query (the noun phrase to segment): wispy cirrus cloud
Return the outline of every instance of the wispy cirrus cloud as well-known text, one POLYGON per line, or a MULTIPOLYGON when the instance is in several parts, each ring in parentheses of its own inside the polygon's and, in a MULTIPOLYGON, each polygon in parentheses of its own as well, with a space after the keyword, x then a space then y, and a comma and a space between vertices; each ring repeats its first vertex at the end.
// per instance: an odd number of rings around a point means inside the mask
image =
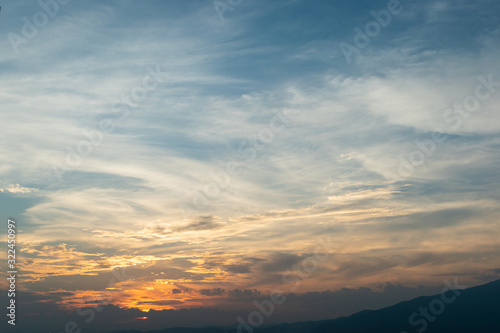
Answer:
MULTIPOLYGON (((348 65, 338 45, 354 36, 354 28, 372 19, 369 11, 381 9, 388 3, 368 1, 341 4, 325 1, 249 2, 228 15, 222 28, 211 3, 203 1, 70 3, 17 54, 1 52, 0 97, 2 101, 0 154, 4 157, 0 171, 1 215, 13 210, 22 223, 24 266, 27 292, 51 292, 50 302, 63 302, 70 309, 87 297, 100 298, 114 268, 125 268, 136 278, 117 292, 116 305, 142 317, 141 309, 155 308, 154 316, 180 316, 174 309, 208 306, 226 309, 237 303, 246 309, 244 302, 283 285, 282 274, 314 252, 317 238, 328 235, 340 249, 301 285, 303 295, 289 296, 302 305, 331 301, 329 291, 378 286, 388 282, 418 289, 418 285, 440 285, 444 276, 459 275, 470 285, 498 277, 498 170, 500 79, 498 68, 498 1, 449 1, 404 3, 405 10, 348 65), (103 142, 59 180, 54 170, 91 130, 97 130, 102 119, 112 119, 116 130, 103 136, 103 142), (164 81, 124 118, 112 106, 143 81, 146 67, 156 65, 164 75, 164 81), (437 131, 446 136, 410 175, 400 176, 400 165, 437 131), (491 94, 476 111, 462 115, 454 105, 475 94, 480 79, 491 77, 491 85, 480 90, 491 94), (207 194, 206 187, 217 183, 212 176, 226 170, 228 162, 236 162, 238 171, 216 195, 207 194), (268 142, 258 136, 276 114, 288 117, 289 123, 268 142), (211 200, 185 217, 178 207, 192 205, 195 193, 204 193, 211 200)), ((1 8, 5 14, 3 34, 21 29, 23 16, 30 17, 39 8, 24 0, 1 8)), ((364 300, 372 291, 359 289, 353 299, 364 300)), ((0 49, 12 50, 7 38, 1 38, 0 49)), ((119 317, 124 310, 108 305, 108 309, 119 317)), ((185 313, 213 314, 208 309, 185 313)))

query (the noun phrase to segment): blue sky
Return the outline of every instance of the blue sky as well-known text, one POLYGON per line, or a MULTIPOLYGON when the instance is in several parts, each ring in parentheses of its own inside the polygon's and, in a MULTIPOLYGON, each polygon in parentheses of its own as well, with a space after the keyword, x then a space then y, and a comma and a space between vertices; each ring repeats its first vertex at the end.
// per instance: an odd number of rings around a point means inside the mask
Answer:
MULTIPOLYGON (((371 12, 386 11, 391 1, 242 1, 220 17, 212 1, 92 1, 60 3, 58 12, 31 37, 23 36, 23 25, 44 10, 34 1, 3 2, 0 23, 0 90, 1 112, 0 218, 16 217, 22 226, 22 255, 30 260, 25 262, 24 291, 47 293, 71 289, 70 296, 56 300, 62 304, 102 288, 79 277, 103 277, 116 267, 136 270, 136 286, 152 288, 156 280, 164 280, 182 291, 218 288, 267 290, 282 285, 279 276, 290 264, 308 256, 320 237, 329 236, 342 250, 301 286, 302 293, 397 284, 412 288, 441 286, 443 278, 459 276, 471 285, 498 278, 499 122, 498 108, 500 96, 498 1, 400 1, 398 13, 348 62, 339 46, 343 42, 355 47, 356 30, 375 20, 371 12), (460 110, 456 105, 477 101, 475 111, 460 110), (13 33, 26 42, 13 47, 13 33), (113 130, 103 131, 103 124, 113 124, 113 130), (79 155, 78 148, 92 151, 79 155)), ((137 298, 121 296, 116 307, 172 309, 206 304, 224 309, 225 300, 197 301, 184 295, 176 306, 154 307, 156 303, 139 304, 137 298)), ((168 287, 156 298, 175 298, 168 287)))

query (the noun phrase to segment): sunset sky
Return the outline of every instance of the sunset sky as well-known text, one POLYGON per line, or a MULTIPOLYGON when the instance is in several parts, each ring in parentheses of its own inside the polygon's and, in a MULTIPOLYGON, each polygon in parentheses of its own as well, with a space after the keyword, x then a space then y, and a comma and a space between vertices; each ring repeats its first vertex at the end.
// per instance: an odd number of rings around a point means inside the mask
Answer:
MULTIPOLYGON (((18 222, 19 287, 25 307, 19 309, 20 321, 45 315, 42 324, 62 330, 65 321, 87 302, 107 304, 94 323, 107 319, 116 326, 161 328, 180 325, 231 325, 254 308, 253 301, 268 299, 271 292, 281 291, 288 298, 267 322, 326 319, 441 291, 445 278, 471 287, 500 278, 500 153, 500 68, 498 64, 500 2, 493 0, 401 1, 387 23, 364 40, 355 36, 393 1, 255 0, 213 2, 209 0, 123 1, 71 1, 43 8, 37 1, 3 1, 0 16, 0 154, 0 217, 4 226, 9 216, 18 222), (46 11, 53 13, 39 29, 22 28, 46 11)), ((3 274, 7 251, 1 251, 3 274)), ((76 315, 81 325, 88 316, 76 315)), ((6 236, 0 243, 6 249, 6 236)))

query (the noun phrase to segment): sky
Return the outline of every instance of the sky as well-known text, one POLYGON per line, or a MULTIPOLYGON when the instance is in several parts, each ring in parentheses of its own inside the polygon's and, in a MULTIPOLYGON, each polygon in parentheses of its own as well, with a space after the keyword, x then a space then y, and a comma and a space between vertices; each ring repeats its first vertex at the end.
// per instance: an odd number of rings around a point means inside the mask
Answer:
MULTIPOLYGON (((270 323, 333 318, 441 291, 447 279, 470 287, 500 278, 500 189, 500 137, 499 2, 494 0, 383 1, 261 0, 35 1, 3 1, 0 16, 0 202, 2 275, 7 269, 7 217, 17 221, 19 324, 14 330, 45 328, 60 332, 71 319, 81 328, 97 332, 126 327, 156 329, 177 326, 232 325, 277 293, 286 298, 265 321, 270 323)), ((3 277, 0 286, 9 289, 3 277)))

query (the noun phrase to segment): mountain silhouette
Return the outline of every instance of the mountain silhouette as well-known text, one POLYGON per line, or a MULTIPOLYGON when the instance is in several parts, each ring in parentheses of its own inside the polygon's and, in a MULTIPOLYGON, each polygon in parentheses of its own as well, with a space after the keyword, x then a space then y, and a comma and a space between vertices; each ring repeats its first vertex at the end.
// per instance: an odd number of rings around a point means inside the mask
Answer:
MULTIPOLYGON (((377 310, 365 310, 350 316, 330 320, 284 324, 263 327, 239 326, 224 328, 173 328, 162 330, 150 331, 146 333, 247 333, 251 332, 266 333, 425 333, 500 333, 500 279, 486 284, 466 289, 446 288, 443 293, 432 296, 420 297, 409 301, 405 301, 389 307, 377 310)), ((143 333, 136 331, 121 331, 113 333, 143 333)), ((452 286, 452 282, 447 283, 452 286)), ((193 322, 197 321, 193 317, 193 322)))

